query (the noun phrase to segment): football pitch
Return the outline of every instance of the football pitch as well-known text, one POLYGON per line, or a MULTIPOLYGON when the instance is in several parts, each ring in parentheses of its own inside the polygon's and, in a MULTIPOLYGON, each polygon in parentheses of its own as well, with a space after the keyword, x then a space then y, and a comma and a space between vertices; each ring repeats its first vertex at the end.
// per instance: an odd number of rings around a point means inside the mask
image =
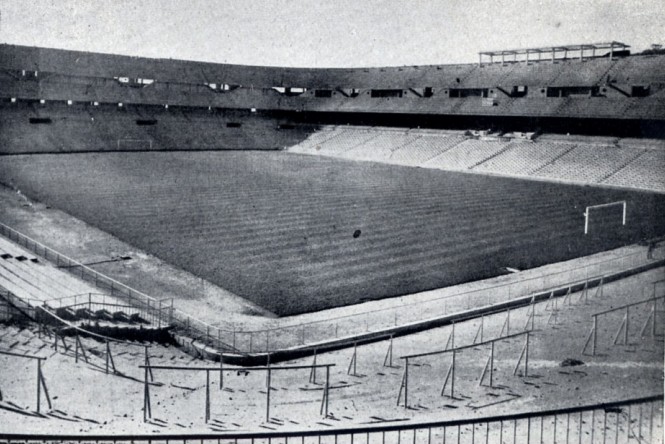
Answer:
POLYGON ((14 186, 30 197, 63 210, 147 252, 263 306, 281 316, 422 291, 503 274, 506 267, 524 269, 581 256, 665 234, 665 195, 432 170, 276 152, 216 152, 150 152, 7 156, 0 157, 0 181, 14 186), (626 225, 622 225, 622 205, 602 207, 590 214, 588 235, 584 233, 586 206, 626 200, 626 225))

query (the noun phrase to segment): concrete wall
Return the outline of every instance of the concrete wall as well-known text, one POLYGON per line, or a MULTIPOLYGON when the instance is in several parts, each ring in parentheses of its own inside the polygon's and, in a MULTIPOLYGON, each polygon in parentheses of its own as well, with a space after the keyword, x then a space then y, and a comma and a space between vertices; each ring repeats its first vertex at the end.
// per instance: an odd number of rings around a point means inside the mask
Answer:
POLYGON ((94 106, 55 104, 28 104, 22 103, 0 105, 0 154, 130 150, 174 150, 233 149, 280 149, 298 143, 315 129, 312 125, 287 126, 291 129, 279 128, 283 124, 290 125, 286 119, 242 111, 232 110, 210 112, 198 109, 131 106, 120 107, 109 105, 94 106))

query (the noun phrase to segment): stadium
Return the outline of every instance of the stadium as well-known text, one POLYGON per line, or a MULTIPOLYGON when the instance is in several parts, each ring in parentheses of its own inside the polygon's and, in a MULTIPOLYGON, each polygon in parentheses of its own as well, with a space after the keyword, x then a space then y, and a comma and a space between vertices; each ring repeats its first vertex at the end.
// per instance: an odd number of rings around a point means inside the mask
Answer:
POLYGON ((665 287, 665 55, 658 51, 634 53, 626 42, 612 41, 480 52, 476 63, 370 68, 303 68, 256 66, 142 57, 0 43, 0 442, 274 442, 513 442, 663 442, 663 320, 665 287))

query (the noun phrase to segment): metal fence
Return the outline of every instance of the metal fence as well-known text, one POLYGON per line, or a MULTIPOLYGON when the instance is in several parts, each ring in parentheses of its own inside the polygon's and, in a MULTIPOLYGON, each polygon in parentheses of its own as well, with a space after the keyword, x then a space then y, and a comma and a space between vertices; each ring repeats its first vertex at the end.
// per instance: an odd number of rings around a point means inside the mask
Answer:
POLYGON ((18 297, 11 292, 0 286, 0 322, 9 322, 18 319, 23 321, 33 319, 35 318, 35 308, 27 302, 18 297))
POLYGON ((391 444, 498 443, 574 443, 578 444, 597 443, 663 443, 663 393, 658 395, 606 403, 496 416, 421 423, 416 424, 398 423, 350 428, 325 428, 317 430, 190 434, 176 434, 162 433, 150 435, 106 435, 88 434, 82 435, 0 434, 0 442, 7 444, 33 442, 47 443, 82 442, 135 443, 172 443, 177 442, 203 444, 292 444, 391 444))
POLYGON ((0 234, 24 248, 55 264, 59 268, 64 270, 104 291, 111 296, 126 302, 136 309, 140 310, 145 319, 154 324, 161 324, 166 325, 170 324, 173 310, 173 299, 163 300, 158 300, 117 281, 82 264, 5 225, 0 222, 0 234))
POLYGON ((148 316, 144 311, 132 305, 119 303, 118 299, 103 293, 82 293, 74 295, 58 298, 50 299, 43 302, 44 305, 53 310, 68 309, 75 311, 81 309, 85 309, 92 313, 94 313, 100 310, 105 310, 111 313, 121 312, 130 317, 137 315, 142 320, 150 323, 157 327, 161 327, 161 318, 155 315, 155 313, 149 313, 153 316, 148 316))
POLYGON ((217 327, 196 318, 173 307, 173 299, 158 300, 133 289, 57 252, 5 225, 0 223, 0 233, 27 249, 63 267, 71 273, 124 300, 146 313, 152 323, 173 325, 186 335, 218 350, 240 354, 253 353, 269 353, 281 350, 306 346, 316 347, 320 342, 347 339, 351 342, 353 337, 373 333, 380 334, 391 328, 418 323, 425 323, 473 308, 478 308, 526 297, 533 294, 553 289, 586 286, 600 281, 602 277, 618 272, 642 266, 662 260, 639 251, 573 267, 556 273, 544 274, 512 282, 459 293, 433 297, 426 300, 410 301, 400 305, 379 309, 356 312, 352 314, 328 318, 318 321, 290 323, 276 321, 273 328, 250 330, 235 326, 217 327))

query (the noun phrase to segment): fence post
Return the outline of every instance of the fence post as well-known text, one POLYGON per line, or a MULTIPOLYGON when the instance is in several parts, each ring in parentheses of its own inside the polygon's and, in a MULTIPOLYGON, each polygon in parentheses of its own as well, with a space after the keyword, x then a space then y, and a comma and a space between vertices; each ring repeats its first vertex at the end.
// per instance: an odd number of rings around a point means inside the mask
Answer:
POLYGON ((309 379, 309 383, 316 384, 317 368, 316 370, 317 360, 317 350, 315 347, 314 352, 312 366, 310 373, 309 379))
POLYGON ((621 323, 615 335, 613 340, 613 344, 616 345, 618 344, 619 338, 622 332, 623 329, 624 331, 624 345, 627 345, 627 334, 626 336, 628 326, 627 321, 628 317, 628 313, 626 313, 623 318, 621 323))
POLYGON ((41 386, 40 381, 41 383, 41 360, 37 358, 37 411, 39 414, 40 410, 41 386))
POLYGON ((357 342, 354 342, 354 345, 353 354, 348 367, 347 371, 347 375, 357 376, 356 370, 357 366, 356 364, 357 358, 357 342), (351 370, 353 367, 353 374, 351 374, 351 370))
POLYGON ((324 394, 322 400, 321 408, 320 410, 320 414, 324 413, 324 417, 328 418, 329 396, 329 374, 330 366, 326 366, 326 380, 324 388, 324 394))
POLYGON ((268 372, 267 377, 267 394, 266 415, 266 422, 270 422, 270 403, 271 381, 271 370, 269 367, 267 371, 268 372))
POLYGON ((481 339, 480 342, 484 342, 482 340, 482 332, 484 321, 484 315, 482 315, 481 318, 481 322, 477 330, 473 340, 471 344, 475 344, 480 336, 481 339))
POLYGON ((144 375, 144 406, 143 410, 144 414, 144 422, 146 422, 151 416, 150 398, 149 387, 148 377, 150 369, 146 364, 144 375))
POLYGON ((390 337, 389 346, 385 357, 384 358, 383 366, 386 367, 392 367, 393 349, 393 336, 391 333, 390 337))
POLYGON ((405 363, 404 384, 404 390, 405 402, 404 400, 405 409, 408 409, 408 380, 409 376, 408 372, 409 366, 409 357, 405 358, 405 363))
POLYGON ((210 419, 210 371, 206 369, 206 384, 205 405, 205 424, 206 422, 207 424, 210 419))
POLYGON ((157 314, 158 320, 158 328, 162 329, 161 328, 161 323, 162 305, 162 301, 161 298, 158 302, 158 310, 157 314))
MULTIPOLYGON (((146 367, 146 371, 149 372, 150 380, 150 381, 154 381, 154 376, 150 367, 149 353, 148 352, 149 346, 145 346, 145 359, 144 364, 146 367)), ((148 373, 146 373, 146 381, 147 379, 148 373)))
POLYGON ((223 359, 223 355, 220 349, 220 375, 219 390, 223 390, 224 380, 223 359))
POLYGON ((491 346, 491 350, 490 369, 490 387, 493 387, 493 373, 494 361, 495 343, 496 342, 492 341, 491 346))
POLYGON ((626 325, 624 333, 624 344, 628 346, 629 336, 629 330, 630 316, 629 307, 626 307, 626 325))
POLYGON ((591 331, 588 337, 582 350, 582 354, 584 355, 587 348, 590 342, 592 347, 591 354, 593 356, 595 355, 597 338, 597 315, 593 315, 593 323, 591 331))
POLYGON ((442 387, 440 396, 445 396, 445 390, 448 383, 452 376, 451 387, 451 393, 450 397, 453 398, 454 396, 454 369, 455 365, 456 353, 454 348, 452 352, 453 354, 452 362, 447 372, 442 387))
POLYGON ((525 371, 524 376, 527 377, 528 375, 528 368, 529 352, 529 348, 530 334, 531 333, 527 332, 526 344, 525 349, 525 371))
POLYGON ((455 324, 453 320, 452 325, 452 329, 450 334, 447 340, 445 347, 446 350, 450 348, 454 348, 455 347, 454 342, 455 328, 455 324))
POLYGON ((455 397, 454 396, 454 388, 455 374, 456 354, 455 350, 453 348, 452 372, 451 377, 451 398, 455 397))

